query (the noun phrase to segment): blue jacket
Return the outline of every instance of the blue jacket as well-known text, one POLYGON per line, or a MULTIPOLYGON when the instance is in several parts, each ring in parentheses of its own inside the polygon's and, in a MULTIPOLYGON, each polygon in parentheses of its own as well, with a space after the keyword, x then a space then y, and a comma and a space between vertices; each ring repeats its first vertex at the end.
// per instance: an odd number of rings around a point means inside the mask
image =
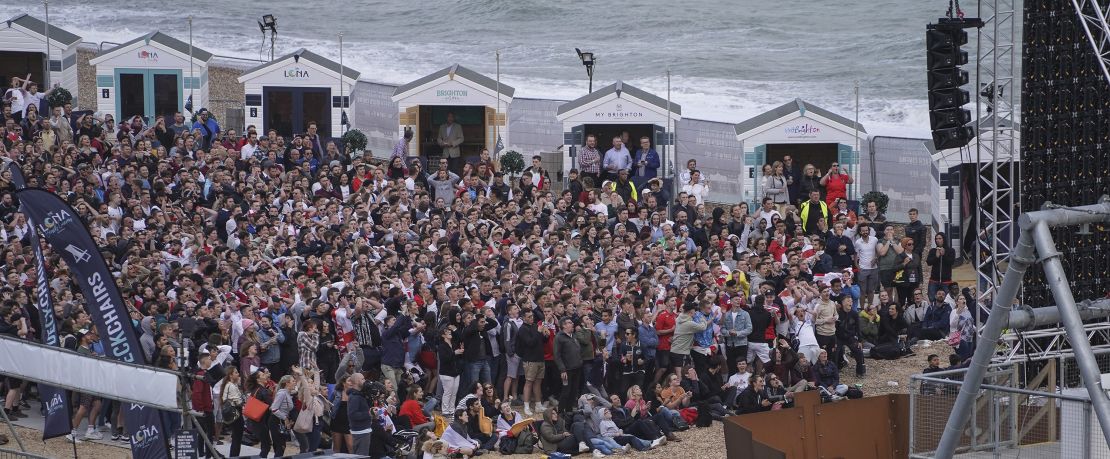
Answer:
POLYGON ((275 326, 271 330, 267 330, 260 327, 258 329, 258 333, 260 340, 264 343, 272 338, 276 337, 276 341, 263 350, 260 355, 260 362, 264 364, 276 364, 280 359, 280 344, 285 342, 285 337, 281 329, 275 326))
POLYGON ((721 320, 721 334, 724 338, 724 345, 731 347, 746 346, 748 343, 748 335, 751 334, 753 327, 749 313, 745 310, 741 308, 733 308, 737 312, 733 318, 733 311, 725 312, 721 320), (737 333, 734 337, 731 331, 736 331, 737 333))
POLYGON ((939 307, 935 304, 930 305, 926 312, 922 325, 923 328, 941 330, 946 336, 949 331, 949 322, 951 309, 946 302, 941 302, 939 307))
POLYGON ((349 399, 347 404, 349 426, 351 432, 370 430, 373 426, 370 411, 370 405, 362 393, 355 389, 349 389, 348 394, 349 399))
POLYGON ((639 340, 645 359, 653 359, 656 354, 657 348, 659 344, 659 338, 656 329, 648 324, 643 324, 643 323, 638 326, 638 332, 639 340))
POLYGON ((633 171, 636 176, 642 177, 647 179, 654 178, 658 175, 658 170, 661 164, 660 155, 653 149, 649 149, 646 153, 641 149, 636 151, 633 160, 633 171), (646 161, 643 175, 639 174, 639 163, 641 160, 646 161))
POLYGON ((409 336, 409 330, 411 326, 411 318, 401 315, 395 322, 393 326, 385 330, 382 334, 383 347, 382 364, 388 365, 395 368, 401 368, 404 364, 405 358, 404 343, 404 339, 409 336))
POLYGON ((699 347, 707 348, 714 344, 713 337, 714 328, 712 325, 719 323, 719 317, 712 320, 710 320, 708 316, 699 311, 694 315, 694 321, 699 323, 704 321, 708 322, 708 326, 702 331, 695 334, 694 339, 694 344, 699 347))

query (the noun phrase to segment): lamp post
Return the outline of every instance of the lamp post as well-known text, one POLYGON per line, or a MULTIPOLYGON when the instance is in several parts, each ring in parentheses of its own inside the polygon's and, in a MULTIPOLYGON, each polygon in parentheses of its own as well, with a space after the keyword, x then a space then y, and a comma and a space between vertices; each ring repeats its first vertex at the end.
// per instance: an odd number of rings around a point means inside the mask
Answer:
POLYGON ((271 42, 270 57, 271 62, 274 58, 274 47, 276 36, 276 19, 274 15, 270 14, 267 14, 262 17, 262 21, 257 22, 265 38, 265 36, 268 29, 270 32, 270 40, 271 42))
POLYGON ((50 58, 51 54, 50 45, 50 34, 49 9, 48 0, 43 1, 45 15, 44 32, 46 44, 46 71, 44 76, 41 90, 49 91, 52 82, 51 75, 51 71, 50 58))
POLYGON ((582 63, 586 68, 587 73, 589 78, 589 93, 593 93, 592 92, 593 68, 595 63, 595 57, 593 52, 582 52, 579 48, 575 48, 575 50, 582 63))

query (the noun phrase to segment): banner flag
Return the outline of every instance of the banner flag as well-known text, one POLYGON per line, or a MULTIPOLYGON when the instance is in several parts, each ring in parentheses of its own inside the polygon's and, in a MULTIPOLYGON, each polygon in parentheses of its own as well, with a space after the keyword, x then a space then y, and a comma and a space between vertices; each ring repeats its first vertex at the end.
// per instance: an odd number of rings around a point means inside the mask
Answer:
MULTIPOLYGON (((86 308, 97 327, 107 357, 129 363, 146 364, 137 332, 132 326, 129 312, 119 292, 112 274, 87 229, 77 216, 76 211, 55 194, 38 188, 24 188, 16 192, 30 223, 36 230, 64 260, 71 270, 71 278, 78 284, 86 302, 86 308)), ((131 436, 132 458, 169 458, 168 441, 163 430, 159 413, 155 409, 133 404, 125 413, 127 427, 131 436)))
MULTIPOLYGON (((53 301, 51 296, 45 262, 40 241, 35 227, 32 223, 29 227, 30 244, 37 264, 36 274, 37 302, 41 343, 51 346, 60 346, 55 318, 53 301)), ((63 436, 70 433, 70 407, 66 391, 39 384, 40 399, 44 405, 45 415, 43 433, 43 440, 63 436)), ((13 183, 17 189, 24 189, 26 185, 21 169, 15 162, 9 162, 9 168, 13 183)))

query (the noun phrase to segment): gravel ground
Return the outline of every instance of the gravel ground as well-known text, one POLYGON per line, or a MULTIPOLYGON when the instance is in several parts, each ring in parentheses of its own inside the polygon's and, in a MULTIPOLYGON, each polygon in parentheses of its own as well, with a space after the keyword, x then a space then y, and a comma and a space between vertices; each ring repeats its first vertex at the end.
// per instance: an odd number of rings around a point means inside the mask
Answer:
MULTIPOLYGON (((28 453, 51 458, 74 458, 73 444, 68 442, 63 438, 56 438, 45 441, 41 440, 42 431, 16 426, 16 431, 20 437, 28 453)), ((123 444, 119 446, 89 442, 79 442, 77 446, 77 457, 82 458, 113 459, 125 459, 130 457, 129 450, 125 448, 123 444)), ((18 445, 15 440, 11 439, 8 444, 2 446, 2 448, 18 451, 18 445)), ((4 429, 3 434, 10 437, 10 431, 4 429)))

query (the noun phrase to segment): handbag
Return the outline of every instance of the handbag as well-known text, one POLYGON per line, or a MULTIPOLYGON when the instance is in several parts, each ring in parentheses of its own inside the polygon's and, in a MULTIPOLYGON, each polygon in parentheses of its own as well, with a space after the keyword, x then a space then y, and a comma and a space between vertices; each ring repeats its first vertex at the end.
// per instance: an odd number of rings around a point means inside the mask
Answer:
POLYGON ((315 421, 313 412, 309 409, 303 409, 298 413, 293 426, 293 431, 297 433, 308 433, 313 431, 315 421))
POLYGON ((247 400, 243 407, 243 416, 248 419, 254 422, 261 422, 269 408, 269 405, 256 397, 258 390, 256 390, 247 400))
POLYGON ((221 412, 222 422, 225 424, 232 424, 238 421, 241 414, 240 411, 239 406, 233 404, 231 401, 224 398, 221 404, 221 412))
POLYGON ((947 337, 946 341, 949 346, 955 347, 959 346, 959 345, 962 340, 962 332, 959 330, 953 330, 947 337))

